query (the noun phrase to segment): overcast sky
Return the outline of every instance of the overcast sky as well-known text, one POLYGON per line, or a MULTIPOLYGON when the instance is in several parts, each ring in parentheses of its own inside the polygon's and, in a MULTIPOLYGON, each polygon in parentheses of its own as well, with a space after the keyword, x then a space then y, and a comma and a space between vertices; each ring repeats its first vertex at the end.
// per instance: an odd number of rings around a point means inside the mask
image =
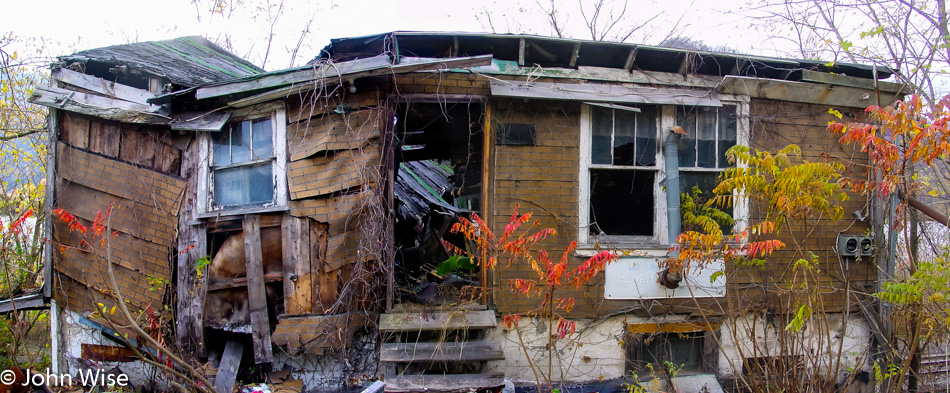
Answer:
MULTIPOLYGON (((49 40, 46 55, 55 56, 86 49, 138 41, 167 39, 187 35, 202 35, 221 43, 228 39, 235 53, 259 65, 264 63, 264 52, 269 53, 265 67, 269 70, 289 67, 294 47, 300 42, 296 65, 311 59, 333 38, 369 35, 396 30, 489 32, 487 10, 497 32, 525 32, 548 35, 552 32, 535 0, 439 0, 363 0, 317 1, 284 0, 282 12, 273 27, 274 38, 267 52, 267 39, 271 31, 267 10, 268 0, 230 0, 235 8, 227 15, 208 13, 213 0, 176 0, 146 1, 86 0, 69 2, 57 0, 0 0, 4 12, 0 19, 0 32, 8 32, 20 37, 44 38, 49 40)), ((750 27, 748 0, 669 0, 663 1, 631 0, 626 12, 633 22, 658 15, 650 27, 637 34, 628 42, 657 44, 673 26, 678 26, 674 34, 700 39, 712 47, 728 46, 744 53, 783 56, 781 40, 762 40, 763 33, 750 27)), ((587 38, 578 3, 572 0, 557 0, 559 17, 575 38, 587 38)), ((281 0, 269 0, 272 16, 281 0)), ((589 10, 593 1, 584 0, 589 10)), ((538 0, 546 6, 550 0, 538 0)))

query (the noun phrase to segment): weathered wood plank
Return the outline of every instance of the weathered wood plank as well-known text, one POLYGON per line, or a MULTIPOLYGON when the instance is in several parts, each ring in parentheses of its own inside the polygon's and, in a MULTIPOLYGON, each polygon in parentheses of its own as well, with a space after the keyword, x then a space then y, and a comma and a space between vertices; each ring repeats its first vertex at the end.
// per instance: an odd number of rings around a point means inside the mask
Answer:
POLYGON ((299 315, 313 313, 313 279, 311 271, 310 244, 310 230, 309 219, 293 217, 289 215, 284 215, 282 224, 283 238, 283 277, 285 308, 285 312, 290 315, 299 315))
POLYGON ((46 86, 37 86, 29 99, 34 104, 70 111, 127 123, 167 124, 170 118, 156 113, 160 107, 137 104, 127 101, 46 86))
MULTIPOLYGON (((746 95, 757 98, 825 105, 830 105, 855 108, 865 108, 877 102, 873 91, 851 87, 826 85, 805 82, 783 81, 749 77, 726 76, 718 90, 721 93, 741 95, 746 95)), ((882 105, 889 105, 896 97, 895 93, 881 93, 881 101, 882 105)))
POLYGON ((61 140, 74 147, 82 149, 87 149, 89 144, 89 133, 90 121, 85 117, 81 115, 73 113, 64 113, 61 119, 61 140))
POLYGON ((392 313, 380 315, 379 330, 383 332, 401 332, 427 330, 449 330, 472 329, 489 329, 497 327, 494 311, 489 310, 473 311, 422 313, 392 313))
MULTIPOLYGON (((822 83, 834 85, 853 87, 870 90, 875 90, 875 81, 872 79, 861 78, 855 77, 808 70, 802 70, 802 81, 822 83)), ((902 84, 889 82, 878 81, 877 84, 878 89, 883 92, 894 93, 904 92, 905 94, 910 92, 910 88, 902 84)))
POLYGON ((217 370, 217 374, 215 378, 215 390, 218 392, 232 392, 237 376, 239 370, 244 347, 242 342, 235 339, 230 339, 227 343, 219 365, 217 370))
POLYGON ((309 231, 309 241, 308 248, 306 252, 309 256, 310 260, 311 274, 311 294, 313 305, 313 311, 319 313, 323 312, 333 303, 324 302, 321 293, 323 282, 319 279, 324 276, 319 268, 326 264, 328 244, 328 225, 312 220, 308 220, 308 228, 300 230, 305 230, 309 231))
POLYGON ((479 374, 469 374, 457 375, 450 374, 446 375, 404 375, 387 381, 384 391, 393 393, 450 392, 465 392, 496 388, 504 385, 504 377, 499 375, 479 374))
POLYGON ((119 152, 120 138, 120 128, 116 125, 96 121, 92 121, 90 126, 89 137, 89 150, 110 157, 117 157, 119 152))
MULTIPOLYGON (((281 85, 291 85, 230 103, 230 106, 238 108, 278 99, 284 99, 304 92, 321 88, 327 84, 338 84, 342 76, 350 78, 364 78, 382 75, 405 73, 420 71, 486 66, 491 64, 492 55, 475 56, 451 59, 421 59, 417 62, 403 63, 393 66, 384 66, 367 69, 357 69, 357 67, 346 69, 339 64, 333 65, 329 72, 322 71, 301 82, 318 81, 309 83, 284 83, 281 85)), ((375 58, 367 58, 345 63, 346 64, 375 58)))
POLYGON ((176 268, 177 272, 177 304, 176 331, 179 347, 183 352, 201 356, 206 354, 207 349, 204 343, 203 330, 203 308, 207 287, 206 283, 208 274, 198 275, 197 266, 198 260, 208 254, 207 246, 206 223, 192 225, 192 214, 196 211, 198 172, 197 164, 199 159, 197 142, 192 142, 186 148, 183 155, 183 164, 180 174, 186 180, 181 203, 178 212, 178 235, 176 268))
POLYGON ((203 131, 214 132, 221 131, 223 127, 231 117, 231 112, 222 111, 220 112, 187 112, 174 114, 171 126, 171 130, 203 131))
POLYGON ((381 346, 379 362, 396 362, 398 363, 434 361, 476 361, 499 360, 504 359, 504 354, 497 343, 489 341, 469 341, 465 342, 421 342, 399 343, 385 343, 381 346))
POLYGON ((252 328, 252 338, 254 349, 255 364, 272 362, 272 353, 270 329, 267 306, 265 285, 264 281, 262 247, 261 242, 260 215, 248 215, 244 217, 243 231, 245 254, 245 262, 248 280, 248 290, 249 310, 252 328))
POLYGON ((120 99, 126 101, 143 105, 149 106, 147 100, 156 96, 148 91, 117 83, 100 78, 66 69, 59 69, 52 72, 52 77, 64 83, 101 94, 107 97, 120 99))
POLYGON ((561 84, 542 82, 535 82, 530 85, 507 83, 491 81, 491 94, 496 97, 533 98, 560 100, 625 103, 659 104, 718 107, 722 105, 716 93, 708 91, 666 88, 642 87, 628 87, 611 84, 561 84))
MULTIPOLYGON (((208 291, 215 291, 246 286, 248 282, 247 277, 240 277, 229 281, 212 284, 208 286, 208 291)), ((284 275, 281 271, 276 273, 270 273, 264 274, 263 279, 265 283, 275 282, 284 280, 284 275)))

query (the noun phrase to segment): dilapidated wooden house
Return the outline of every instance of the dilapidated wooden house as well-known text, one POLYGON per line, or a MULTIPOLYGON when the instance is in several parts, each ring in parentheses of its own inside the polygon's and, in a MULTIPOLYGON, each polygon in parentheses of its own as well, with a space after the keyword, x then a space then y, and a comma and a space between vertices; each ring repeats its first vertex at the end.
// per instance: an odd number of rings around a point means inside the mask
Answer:
MULTIPOLYGON (((532 309, 535 301, 508 289, 507 281, 534 275, 529 264, 432 274, 449 256, 442 241, 465 246, 448 228, 458 217, 477 211, 494 230, 502 230, 517 205, 559 232, 539 244, 554 256, 575 240, 574 264, 604 248, 624 255, 591 283, 569 293, 577 302, 570 314, 584 330, 569 346, 558 347, 553 379, 567 381, 615 379, 667 353, 687 371, 727 379, 751 364, 776 360, 775 352, 750 350, 735 331, 758 332, 722 315, 715 305, 742 304, 744 321, 771 321, 790 303, 788 287, 796 279, 789 266, 741 267, 711 281, 713 268, 691 273, 676 290, 657 283, 658 262, 670 255, 671 209, 680 196, 668 197, 670 165, 677 165, 680 187, 710 189, 728 164, 724 151, 737 144, 772 151, 797 143, 808 160, 840 159, 859 164, 867 157, 824 131, 834 111, 857 118, 868 105, 890 102, 901 94, 901 86, 879 81, 890 74, 872 67, 521 35, 397 32, 365 37, 336 39, 306 66, 267 73, 198 37, 123 45, 65 55, 53 68, 53 86, 37 89, 33 101, 51 107, 51 204, 89 223, 114 201, 112 253, 120 288, 132 305, 174 320, 174 335, 165 336, 184 353, 218 368, 216 384, 230 388, 238 362, 261 363, 292 372, 309 389, 350 384, 387 374, 388 391, 500 386, 504 379, 533 380, 530 357, 541 356, 548 339, 541 327, 517 336, 499 326, 497 316, 532 309), (663 147, 672 127, 679 125, 687 132, 670 150, 663 147)), ((820 261, 821 312, 835 317, 843 351, 865 352, 871 335, 855 292, 873 292, 879 279, 874 257, 851 258, 837 246, 841 235, 864 241, 873 213, 868 200, 856 195, 843 206, 854 218, 825 225, 788 228, 783 237, 810 234, 808 248, 820 261)), ((52 256, 51 295, 62 310, 61 337, 109 316, 92 313, 114 301, 99 260, 83 251, 81 236, 58 223, 51 228, 53 243, 71 246, 52 256)), ((69 339, 56 355, 71 368, 97 346, 69 339)), ((739 227, 760 212, 758 206, 739 205, 732 211, 739 227)), ((775 260, 794 261, 799 249, 774 254, 775 260)), ((760 333, 763 344, 776 337, 760 333)))

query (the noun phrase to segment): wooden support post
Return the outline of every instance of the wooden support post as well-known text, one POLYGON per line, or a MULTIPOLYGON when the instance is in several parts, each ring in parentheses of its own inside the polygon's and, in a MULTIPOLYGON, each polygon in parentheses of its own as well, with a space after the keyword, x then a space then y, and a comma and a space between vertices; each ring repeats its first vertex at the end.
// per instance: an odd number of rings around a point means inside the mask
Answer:
MULTIPOLYGON (((42 258, 44 264, 43 273, 44 280, 43 291, 44 298, 52 298, 52 270, 53 266, 52 247, 53 217, 52 212, 54 205, 56 177, 56 148, 58 140, 59 130, 59 111, 50 107, 48 118, 48 129, 46 175, 45 212, 46 215, 44 225, 44 237, 49 240, 44 243, 42 258)), ((58 337, 52 337, 52 340, 58 340, 58 337)), ((53 356, 58 355, 54 353, 53 356)))
POLYGON ((632 71, 636 58, 638 50, 638 49, 639 48, 635 47, 630 50, 630 51, 624 65, 624 69, 628 71, 632 71))
POLYGON ((249 311, 252 329, 252 335, 255 363, 272 363, 272 349, 266 297, 266 293, 263 275, 263 263, 260 227, 260 215, 254 215, 245 215, 243 223, 243 231, 246 269, 248 280, 247 290, 249 303, 249 311))
POLYGON ((576 67, 576 63, 579 57, 579 51, 581 47, 581 43, 577 42, 579 43, 575 43, 572 53, 571 60, 570 58, 569 65, 571 68, 576 67))
POLYGON ((239 370, 244 347, 242 342, 238 340, 232 339, 227 342, 219 364, 217 374, 215 378, 214 387, 217 392, 227 393, 232 391, 236 380, 237 374, 239 370))
POLYGON ((184 353, 196 356, 205 356, 207 348, 205 347, 203 334, 204 302, 207 289, 207 273, 199 280, 196 263, 203 257, 208 256, 206 227, 205 223, 192 223, 197 204, 202 199, 197 195, 199 157, 198 153, 200 144, 197 139, 193 139, 182 154, 181 176, 187 180, 178 216, 178 252, 176 265, 177 273, 177 301, 176 330, 179 347, 184 353))
MULTIPOLYGON (((481 206, 482 214, 491 229, 494 216, 493 214, 492 197, 493 193, 492 184, 493 159, 494 147, 494 140, 491 123, 492 119, 492 108, 490 103, 486 103, 485 110, 483 136, 483 143, 481 177, 481 206)), ((486 255, 480 255, 480 264, 481 270, 480 284, 484 292, 481 300, 487 305, 491 305, 493 301, 491 292, 489 289, 493 282, 490 275, 494 272, 485 267, 486 255)))
POLYGON ((524 38, 519 39, 519 46, 518 65, 524 67, 525 63, 526 43, 524 38))
POLYGON ((299 218, 285 215, 282 220, 283 256, 283 279, 285 306, 285 312, 290 315, 298 315, 309 314, 313 312, 313 279, 310 248, 310 232, 307 218, 299 218))

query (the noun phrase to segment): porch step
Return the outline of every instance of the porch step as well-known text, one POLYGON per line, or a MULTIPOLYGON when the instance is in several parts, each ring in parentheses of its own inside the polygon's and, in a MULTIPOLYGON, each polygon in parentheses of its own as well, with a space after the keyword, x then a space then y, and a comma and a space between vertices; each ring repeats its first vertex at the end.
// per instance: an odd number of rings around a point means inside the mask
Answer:
POLYGON ((448 375, 404 375, 386 381, 385 392, 398 393, 433 392, 469 392, 473 390, 497 388, 504 385, 504 380, 501 375, 493 374, 450 374, 448 375))
POLYGON ((408 313, 395 313, 383 314, 380 316, 379 331, 384 332, 440 331, 483 329, 489 329, 497 327, 494 310, 483 310, 481 311, 452 311, 425 313, 412 312, 408 313))
POLYGON ((412 363, 435 362, 458 362, 500 360, 505 358, 499 344, 489 341, 477 340, 464 342, 434 342, 384 343, 381 348, 379 361, 389 363, 412 363))

